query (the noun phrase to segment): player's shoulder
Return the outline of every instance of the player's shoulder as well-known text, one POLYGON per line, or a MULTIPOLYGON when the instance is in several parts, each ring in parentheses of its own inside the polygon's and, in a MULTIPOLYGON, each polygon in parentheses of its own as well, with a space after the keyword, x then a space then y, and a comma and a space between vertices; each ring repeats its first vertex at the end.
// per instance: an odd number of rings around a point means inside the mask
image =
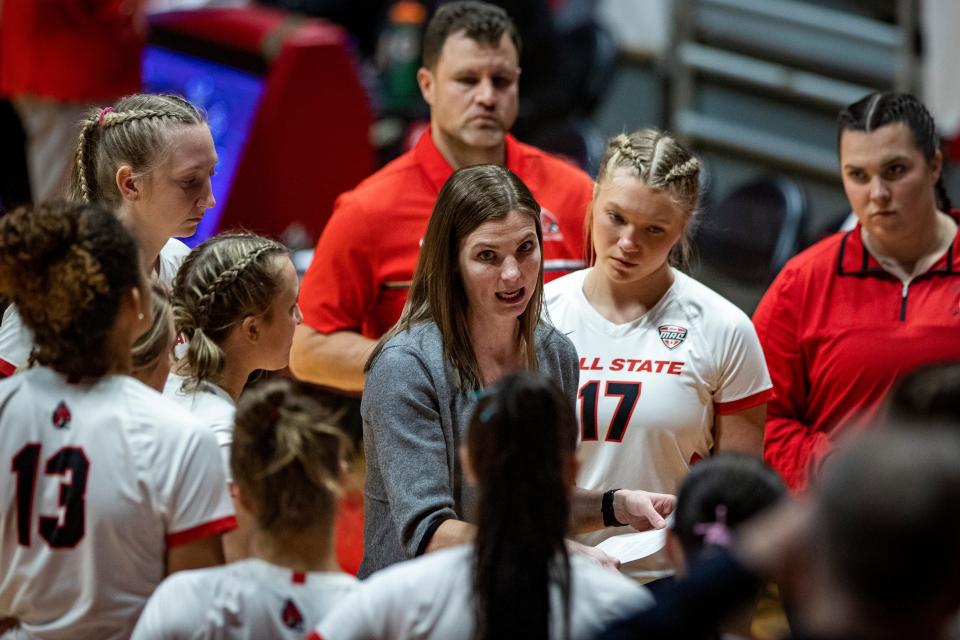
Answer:
MULTIPOLYGON (((7 407, 10 400, 17 396, 23 397, 28 395, 22 392, 28 384, 30 378, 37 374, 31 373, 37 369, 22 371, 15 375, 9 376, 0 380, 0 407, 7 407)), ((33 400, 28 398, 24 401, 28 404, 32 404, 33 400)), ((3 416, 7 413, 3 411, 3 416)))
POLYGON ((222 622, 221 613, 224 603, 231 603, 234 610, 242 611, 235 588, 244 586, 242 567, 244 560, 227 565, 180 571, 165 578, 151 595, 132 639, 163 637, 180 637, 199 624, 217 626, 222 622))
POLYGON ((20 367, 28 360, 33 344, 33 336, 24 323, 15 304, 11 304, 4 310, 2 323, 0 323, 0 360, 7 365, 1 367, 7 370, 8 375, 20 367))
POLYGON ((189 411, 136 379, 126 376, 114 376, 110 395, 114 411, 122 413, 121 417, 129 435, 137 441, 143 449, 152 452, 198 446, 199 441, 208 439, 216 446, 213 434, 200 420, 189 411))
POLYGON ((191 248, 177 238, 169 238, 160 249, 160 256, 167 259, 174 260, 178 259, 182 261, 190 252, 191 248))
POLYGON ((171 285, 181 265, 191 250, 186 244, 175 238, 170 238, 161 249, 159 255, 159 280, 165 284, 171 285))
POLYGON ((548 282, 544 286, 544 303, 551 309, 555 307, 570 303, 577 298, 578 292, 582 290, 584 280, 591 268, 587 268, 572 272, 548 282))
POLYGON ((118 395, 122 395, 128 399, 125 405, 128 410, 142 416, 159 417, 155 412, 160 409, 171 413, 171 417, 178 419, 185 417, 190 424, 194 423, 190 413, 155 390, 136 379, 130 376, 117 375, 112 377, 111 381, 118 395))
POLYGON ((589 629, 603 628, 614 620, 654 605, 653 597, 647 588, 619 573, 611 572, 579 555, 570 555, 571 577, 571 590, 580 594, 573 603, 572 619, 575 625, 589 637, 597 633, 589 629))
POLYGON ((671 294, 670 304, 684 315, 691 324, 696 324, 702 327, 723 329, 750 325, 750 320, 746 313, 730 301, 703 283, 682 272, 675 270, 676 283, 671 294))
POLYGON ((423 584, 431 584, 435 586, 438 593, 446 590, 442 585, 460 582, 472 570, 473 545, 464 545, 439 550, 404 562, 395 564, 378 571, 363 581, 362 585, 369 585, 369 589, 377 591, 391 591, 401 594, 419 591, 423 584))
POLYGON ((188 378, 171 372, 168 376, 162 395, 193 414, 202 415, 205 422, 212 420, 219 421, 232 422, 236 408, 235 403, 227 396, 226 392, 208 383, 200 383, 197 387, 187 388, 188 378))
MULTIPOLYGON (((270 569, 280 569, 260 559, 251 557, 233 562, 229 564, 177 572, 166 578, 163 583, 163 587, 172 590, 181 589, 185 591, 195 590, 201 592, 213 593, 226 588, 248 588, 255 593, 259 589, 257 582, 276 582, 275 572, 270 569)), ((283 570, 285 576, 291 575, 293 571, 283 570)))
POLYGON ((154 597, 174 601, 190 603, 196 606, 206 606, 210 598, 216 593, 220 591, 221 585, 237 582, 237 576, 242 577, 242 565, 244 561, 240 561, 225 565, 196 569, 178 571, 165 578, 155 591, 154 597))

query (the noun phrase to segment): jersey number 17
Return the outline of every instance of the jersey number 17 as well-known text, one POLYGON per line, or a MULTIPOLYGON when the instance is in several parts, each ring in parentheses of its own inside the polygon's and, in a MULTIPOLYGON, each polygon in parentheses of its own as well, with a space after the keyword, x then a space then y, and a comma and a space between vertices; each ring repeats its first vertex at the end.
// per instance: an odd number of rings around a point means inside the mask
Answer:
MULTIPOLYGON (((606 433, 605 441, 618 443, 622 441, 642 390, 642 383, 636 382, 613 382, 607 381, 603 395, 608 396, 620 396, 619 401, 606 433)), ((581 401, 581 439, 586 442, 598 440, 598 409, 600 381, 592 380, 583 385, 580 389, 578 395, 581 401)))

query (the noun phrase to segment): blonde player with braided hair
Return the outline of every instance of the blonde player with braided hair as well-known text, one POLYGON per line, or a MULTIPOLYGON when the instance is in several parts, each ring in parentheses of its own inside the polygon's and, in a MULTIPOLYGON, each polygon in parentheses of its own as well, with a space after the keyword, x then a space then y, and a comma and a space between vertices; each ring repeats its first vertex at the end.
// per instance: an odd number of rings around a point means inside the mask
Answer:
POLYGON ((164 582, 149 601, 132 636, 135 640, 194 638, 248 639, 277 638, 301 639, 358 584, 356 579, 340 570, 335 556, 334 529, 349 443, 335 424, 337 416, 297 389, 296 383, 281 378, 259 385, 245 394, 238 406, 231 460, 239 512, 249 513, 253 521, 253 557, 210 570, 183 572, 164 582))
POLYGON ((199 416, 216 434, 228 473, 235 406, 250 375, 256 370, 278 370, 287 366, 294 329, 302 319, 297 301, 299 282, 285 246, 273 240, 247 233, 225 233, 206 240, 189 254, 176 277, 172 295, 175 328, 189 343, 185 356, 176 364, 165 385, 164 394, 199 416))
MULTIPOLYGON (((581 361, 578 400, 582 464, 576 484, 582 489, 604 491, 603 518, 606 529, 584 535, 581 541, 594 545, 620 532, 632 493, 619 487, 641 487, 650 491, 675 494, 690 465, 718 450, 739 450, 760 454, 766 403, 772 389, 760 345, 748 317, 727 300, 678 270, 688 254, 687 234, 698 204, 700 162, 670 135, 650 128, 612 138, 602 159, 587 220, 591 266, 547 284, 545 298, 550 320, 575 344, 581 361)), ((624 570, 644 582, 672 573, 664 550, 623 565, 624 570)))
MULTIPOLYGON (((132 233, 140 248, 140 260, 144 271, 165 284, 170 284, 189 249, 174 238, 192 236, 207 209, 215 204, 210 181, 217 158, 209 128, 202 112, 185 99, 172 95, 138 94, 120 99, 111 106, 92 110, 82 122, 70 178, 69 195, 71 199, 100 204, 114 211, 132 233)), ((33 341, 12 305, 5 313, 0 333, 0 376, 9 375, 28 362, 33 341)))

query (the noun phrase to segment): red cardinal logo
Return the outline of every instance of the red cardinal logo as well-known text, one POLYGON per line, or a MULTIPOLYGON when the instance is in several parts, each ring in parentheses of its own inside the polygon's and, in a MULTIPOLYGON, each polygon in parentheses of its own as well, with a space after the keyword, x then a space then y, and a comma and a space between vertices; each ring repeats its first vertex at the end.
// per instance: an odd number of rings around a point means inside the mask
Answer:
POLYGON ((61 401, 55 409, 52 415, 52 423, 55 428, 62 429, 68 428, 72 415, 65 402, 61 401))
POLYGON ((301 612, 292 600, 288 598, 285 602, 282 612, 282 620, 284 625, 289 628, 298 631, 304 631, 304 620, 301 612))
POLYGON ((559 221, 555 214, 542 207, 541 210, 541 228, 544 241, 557 241, 562 242, 564 237, 560 227, 559 221))

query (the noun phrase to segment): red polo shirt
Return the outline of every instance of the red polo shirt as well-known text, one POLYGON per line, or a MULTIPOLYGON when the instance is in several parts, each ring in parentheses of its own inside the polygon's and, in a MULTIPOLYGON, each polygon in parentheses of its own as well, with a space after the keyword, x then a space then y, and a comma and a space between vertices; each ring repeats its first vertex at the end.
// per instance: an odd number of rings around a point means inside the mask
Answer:
MULTIPOLYGON (((960 235, 929 271, 914 278, 908 286, 883 269, 863 245, 859 224, 854 230, 825 239, 789 261, 762 299, 753 318, 767 361, 777 397, 768 403, 764 450, 765 459, 780 472, 793 491, 805 490, 811 471, 845 432, 871 422, 898 377, 926 364, 960 360, 960 235)), ((953 210, 950 215, 960 219, 960 211, 953 210)))
MULTIPOLYGON (((398 320, 407 296, 426 227, 439 191, 453 170, 434 145, 428 129, 413 148, 338 198, 331 217, 320 238, 313 259, 302 283, 300 302, 306 324, 322 334, 351 329, 373 339, 382 335, 398 320)), ((592 194, 592 179, 573 165, 506 136, 506 166, 524 181, 542 208, 545 273, 548 280, 584 266, 583 219, 592 194)))

